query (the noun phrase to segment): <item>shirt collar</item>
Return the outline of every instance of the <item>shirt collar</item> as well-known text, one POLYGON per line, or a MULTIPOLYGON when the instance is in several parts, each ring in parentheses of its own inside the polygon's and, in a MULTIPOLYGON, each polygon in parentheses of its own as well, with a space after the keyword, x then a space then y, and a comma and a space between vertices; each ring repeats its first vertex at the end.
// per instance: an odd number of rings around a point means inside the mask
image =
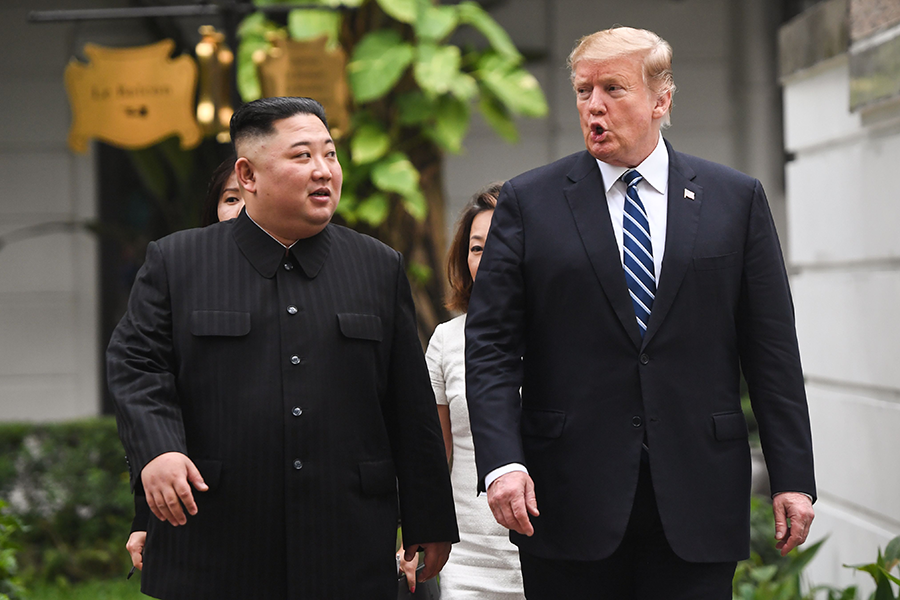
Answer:
MULTIPOLYGON (((636 168, 645 181, 661 194, 665 194, 668 182, 669 156, 661 134, 660 135, 656 147, 646 159, 636 168)), ((611 188, 629 168, 613 166, 596 159, 600 170, 607 195, 611 188)))
POLYGON ((244 208, 234 223, 233 235, 238 247, 247 259, 262 276, 268 278, 274 277, 278 268, 286 258, 286 253, 290 255, 308 277, 314 278, 322 268, 330 250, 332 235, 330 224, 321 232, 309 238, 298 240, 288 248, 251 219, 244 208))

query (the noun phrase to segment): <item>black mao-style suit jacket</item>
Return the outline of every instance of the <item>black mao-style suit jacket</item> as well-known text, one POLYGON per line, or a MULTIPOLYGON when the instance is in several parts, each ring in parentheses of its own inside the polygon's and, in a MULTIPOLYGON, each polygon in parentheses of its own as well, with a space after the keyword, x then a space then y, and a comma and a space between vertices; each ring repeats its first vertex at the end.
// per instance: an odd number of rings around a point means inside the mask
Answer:
POLYGON ((200 511, 180 528, 150 518, 141 591, 165 599, 240 598, 342 599, 389 598, 396 596, 395 538, 399 512, 408 544, 458 539, 447 465, 431 387, 416 327, 412 301, 400 254, 369 237, 332 224, 313 238, 298 241, 288 252, 242 213, 236 220, 174 234, 149 245, 146 260, 134 284, 128 310, 112 336, 108 351, 108 381, 116 404, 120 435, 132 464, 135 484, 147 462, 165 451, 181 451, 193 460, 211 489, 193 493, 200 511))
POLYGON ((774 492, 797 491, 815 495, 810 429, 788 282, 773 222, 760 182, 726 167, 676 152, 667 144, 670 159, 666 245, 657 292, 645 338, 640 337, 611 223, 599 166, 585 151, 509 180, 500 195, 469 307, 466 332, 467 391, 481 488, 489 471, 512 462, 524 463, 534 480, 540 517, 533 518, 535 533, 530 539, 512 532, 512 540, 530 554, 555 559, 598 560, 610 556, 624 536, 638 479, 642 441, 646 435, 653 483, 666 536, 675 552, 688 562, 738 561, 749 554, 750 460, 747 425, 741 410, 739 388, 741 368, 746 377, 774 492))

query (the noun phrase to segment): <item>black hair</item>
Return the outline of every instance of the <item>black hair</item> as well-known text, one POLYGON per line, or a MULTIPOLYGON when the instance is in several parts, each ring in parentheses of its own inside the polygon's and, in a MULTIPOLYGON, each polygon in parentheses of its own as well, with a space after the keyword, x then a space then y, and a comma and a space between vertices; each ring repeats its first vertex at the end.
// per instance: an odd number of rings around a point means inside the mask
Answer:
POLYGON ((227 158, 215 169, 209 182, 205 201, 201 215, 201 226, 204 227, 219 222, 218 209, 219 199, 228 179, 234 171, 234 167, 237 157, 233 154, 227 158))
POLYGON ((232 141, 236 145, 240 140, 250 137, 270 134, 274 132, 274 122, 291 117, 298 114, 309 114, 318 117, 328 130, 324 107, 319 102, 311 98, 301 97, 272 97, 259 99, 243 105, 233 114, 230 123, 230 133, 232 141))

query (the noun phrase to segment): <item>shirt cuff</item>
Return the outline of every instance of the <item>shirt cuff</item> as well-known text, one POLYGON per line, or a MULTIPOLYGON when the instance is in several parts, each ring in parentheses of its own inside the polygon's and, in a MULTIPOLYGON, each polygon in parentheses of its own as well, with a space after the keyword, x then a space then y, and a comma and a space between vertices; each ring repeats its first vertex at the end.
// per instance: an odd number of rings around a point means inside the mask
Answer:
POLYGON ((501 476, 511 472, 518 471, 528 474, 527 468, 523 465, 519 463, 511 463, 493 470, 486 475, 485 480, 485 489, 489 488, 492 483, 501 476))
POLYGON ((773 494, 772 497, 773 499, 777 496, 784 493, 799 493, 807 497, 812 503, 813 499, 812 496, 809 494, 802 492, 797 492, 783 491, 773 494))

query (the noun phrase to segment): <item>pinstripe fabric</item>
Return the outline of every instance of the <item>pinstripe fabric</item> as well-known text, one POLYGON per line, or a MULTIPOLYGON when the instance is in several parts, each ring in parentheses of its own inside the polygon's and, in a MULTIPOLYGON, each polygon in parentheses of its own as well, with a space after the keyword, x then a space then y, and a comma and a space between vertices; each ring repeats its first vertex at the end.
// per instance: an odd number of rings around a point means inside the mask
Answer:
POLYGON ((200 512, 178 529, 150 519, 142 583, 144 593, 165 599, 232 598, 390 598, 396 594, 393 553, 398 500, 407 543, 457 539, 449 481, 433 397, 416 331, 412 301, 399 254, 373 239, 331 224, 316 237, 299 241, 286 256, 283 248, 242 214, 237 220, 170 236, 148 246, 146 262, 134 285, 128 311, 112 337, 108 353, 109 385, 116 402, 121 436, 136 473, 152 458, 166 451, 183 451, 196 462, 211 490, 195 494, 200 512))

